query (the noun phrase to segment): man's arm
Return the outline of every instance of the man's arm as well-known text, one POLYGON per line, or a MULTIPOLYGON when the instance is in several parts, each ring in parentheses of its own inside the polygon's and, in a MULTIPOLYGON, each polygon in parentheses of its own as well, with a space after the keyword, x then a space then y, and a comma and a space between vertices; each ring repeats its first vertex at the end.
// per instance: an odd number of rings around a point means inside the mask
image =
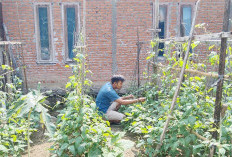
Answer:
POLYGON ((132 95, 127 96, 121 97, 123 100, 130 99, 134 99, 134 96, 132 95))
POLYGON ((115 101, 121 105, 126 105, 135 103, 140 102, 144 102, 145 100, 144 96, 143 98, 142 96, 141 98, 129 100, 124 100, 121 98, 120 98, 116 100, 115 101))

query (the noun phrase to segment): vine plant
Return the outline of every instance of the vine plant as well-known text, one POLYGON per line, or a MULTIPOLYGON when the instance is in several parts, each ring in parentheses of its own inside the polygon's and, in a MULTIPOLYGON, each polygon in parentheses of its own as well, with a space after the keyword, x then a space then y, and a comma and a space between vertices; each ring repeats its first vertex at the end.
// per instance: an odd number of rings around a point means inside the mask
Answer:
MULTIPOLYGON (((158 153, 158 156, 209 156, 209 148, 213 145, 217 145, 216 154, 218 156, 231 156, 232 142, 231 136, 232 134, 232 118, 231 113, 232 103, 232 99, 231 81, 225 81, 223 89, 223 100, 222 104, 226 107, 223 115, 220 130, 216 130, 221 134, 219 140, 215 141, 212 137, 212 132, 215 131, 212 125, 214 121, 213 116, 216 87, 212 84, 217 80, 203 76, 199 76, 186 73, 184 81, 182 84, 181 91, 176 103, 176 107, 163 143, 162 148, 155 153, 155 149, 159 142, 159 138, 162 132, 165 123, 177 82, 177 72, 173 69, 181 68, 183 64, 183 60, 180 52, 175 50, 176 43, 172 42, 167 45, 165 51, 166 67, 160 68, 159 73, 152 75, 157 79, 151 79, 159 82, 155 84, 152 82, 146 84, 144 89, 149 89, 143 93, 147 98, 146 104, 139 104, 121 109, 127 116, 123 123, 125 129, 129 131, 137 134, 140 140, 137 142, 137 146, 141 151, 141 156, 153 156, 153 154, 158 153), (211 80, 213 83, 207 83, 211 80)), ((192 53, 186 67, 188 69, 199 70, 203 71, 210 67, 217 66, 219 58, 217 53, 213 52, 209 56, 209 63, 207 64, 196 62, 197 53, 192 53)), ((231 56, 231 47, 229 47, 227 51, 226 66, 226 75, 231 76, 232 72, 231 69, 232 65, 231 56)), ((194 41, 191 46, 193 51, 200 51, 195 49, 200 44, 201 43, 194 41)), ((208 50, 216 49, 216 45, 210 45, 208 50)), ((182 44, 183 52, 186 48, 186 43, 182 44)), ((154 53, 150 53, 149 59, 156 55, 154 53)), ((156 46, 156 42, 152 42, 152 46, 156 46)))
POLYGON ((69 92, 66 99, 65 104, 67 107, 63 110, 61 112, 58 117, 57 126, 58 128, 55 134, 54 139, 55 142, 51 149, 53 156, 80 156, 78 157, 85 156, 122 156, 123 150, 122 146, 119 141, 122 134, 113 134, 110 127, 108 121, 104 121, 97 111, 95 103, 91 97, 87 95, 84 91, 92 82, 85 77, 90 71, 86 70, 87 69, 82 67, 86 65, 84 64, 85 56, 76 49, 77 54, 74 59, 75 63, 69 66, 67 64, 67 68, 71 67, 73 71, 73 75, 69 77, 70 81, 66 84, 66 88, 69 89, 69 92))

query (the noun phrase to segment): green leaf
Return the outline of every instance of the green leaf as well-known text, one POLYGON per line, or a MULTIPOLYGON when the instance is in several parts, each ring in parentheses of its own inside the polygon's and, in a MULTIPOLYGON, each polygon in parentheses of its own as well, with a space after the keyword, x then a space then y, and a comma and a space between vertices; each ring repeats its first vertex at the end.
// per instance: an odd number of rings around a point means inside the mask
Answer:
POLYGON ((12 68, 8 65, 1 65, 1 66, 3 70, 7 69, 8 70, 12 68))
POLYGON ((153 142, 154 141, 150 138, 147 139, 148 144, 150 144, 150 146, 153 142))
POLYGON ((198 41, 194 41, 191 45, 192 49, 193 49, 199 45, 197 44, 201 43, 198 41))
POLYGON ((219 148, 219 153, 223 155, 225 155, 226 151, 224 148, 219 148))
POLYGON ((16 142, 17 138, 17 136, 15 135, 11 135, 12 139, 13 137, 13 142, 16 142))
POLYGON ((209 47, 208 50, 210 50, 216 46, 214 45, 213 45, 209 47))
POLYGON ((120 134, 118 134, 114 135, 111 139, 111 143, 113 144, 117 142, 119 140, 120 134))
POLYGON ((24 101, 20 99, 16 101, 14 106, 11 106, 13 107, 9 109, 7 113, 7 119, 9 119, 13 114, 17 113, 17 111, 23 107, 24 103, 23 104, 24 101))
POLYGON ((69 144, 68 143, 64 143, 63 145, 62 143, 61 150, 63 150, 67 149, 67 148, 69 144))
POLYGON ((99 157, 101 156, 101 150, 97 147, 99 146, 92 146, 88 154, 89 157, 94 157, 92 156, 96 157, 100 156, 99 157))
POLYGON ((82 138, 80 136, 76 138, 75 141, 75 148, 78 148, 81 142, 82 142, 82 138))
POLYGON ((190 124, 194 124, 196 120, 197 119, 193 116, 189 116, 188 119, 188 121, 190 124))
POLYGON ((137 122, 135 121, 130 125, 134 126, 137 122))
POLYGON ((76 153, 74 145, 72 145, 68 147, 68 149, 75 157, 76 153))
POLYGON ((67 88, 71 86, 71 83, 69 81, 66 85, 66 89, 67 88))
POLYGON ((0 145, 0 151, 7 152, 8 152, 8 150, 4 145, 0 145))
POLYGON ((21 110, 19 114, 18 113, 17 117, 23 117, 23 115, 28 114, 30 112, 31 108, 30 106, 24 104, 24 105, 21 110))
POLYGON ((77 149, 79 155, 83 153, 85 150, 85 143, 82 143, 77 149))
POLYGON ((46 128, 50 136, 53 136, 56 129, 56 127, 51 121, 51 116, 45 111, 43 110, 41 111, 43 120, 45 123, 46 128))

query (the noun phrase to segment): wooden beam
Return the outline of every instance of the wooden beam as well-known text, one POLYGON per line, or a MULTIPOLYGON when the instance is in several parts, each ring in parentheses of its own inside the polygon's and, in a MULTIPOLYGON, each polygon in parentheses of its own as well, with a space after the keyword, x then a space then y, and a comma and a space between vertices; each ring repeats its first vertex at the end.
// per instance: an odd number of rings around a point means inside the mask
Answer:
MULTIPOLYGON (((232 38, 232 32, 222 32, 220 33, 205 34, 203 35, 194 35, 193 38, 194 41, 203 41, 212 40, 224 38, 232 38)), ((177 37, 173 38, 159 39, 159 42, 168 42, 172 41, 177 42, 187 42, 189 40, 189 36, 184 36, 186 37, 177 37)))
MULTIPOLYGON (((218 78, 218 74, 204 72, 196 70, 190 69, 186 69, 185 72, 193 74, 200 75, 208 77, 218 78)), ((163 68, 167 67, 166 65, 158 64, 156 64, 152 62, 149 62, 155 66, 160 67, 158 68, 163 68)), ((175 68, 172 67, 169 69, 177 71, 181 71, 181 68, 175 68)), ((227 79, 231 78, 231 76, 227 75, 225 75, 224 78, 227 79)))
MULTIPOLYGON (((218 140, 218 136, 220 127, 221 115, 221 105, 223 85, 224 79, 223 81, 225 70, 225 62, 227 46, 227 38, 229 37, 222 37, 221 40, 220 58, 219 63, 218 76, 220 76, 217 85, 216 98, 215 102, 214 117, 214 121, 213 128, 215 128, 215 130, 212 135, 212 137, 216 140, 218 140)), ((230 7, 231 0, 225 0, 224 18, 223 21, 223 32, 227 32, 229 31, 230 7)), ((214 145, 210 150, 210 157, 213 157, 215 153, 215 150, 216 146, 214 145)))
MULTIPOLYGON (((194 35, 193 38, 194 41, 209 42, 221 42, 221 38, 228 38, 232 39, 232 32, 222 32, 218 33, 207 34, 199 35, 194 35)), ((189 40, 189 36, 184 36, 186 37, 173 37, 164 39, 160 39, 157 41, 161 43, 168 42, 187 42, 189 40)), ((141 41, 140 43, 142 44, 146 44, 152 42, 150 41, 141 41)), ((154 30, 152 29, 151 29, 149 30, 154 30)), ((157 32, 159 30, 158 28, 157 32)), ((232 40, 230 40, 228 41, 232 41, 232 40)), ((155 30, 154 32, 156 32, 155 30)))
POLYGON ((16 41, 0 41, 0 45, 22 45, 22 42, 16 41))

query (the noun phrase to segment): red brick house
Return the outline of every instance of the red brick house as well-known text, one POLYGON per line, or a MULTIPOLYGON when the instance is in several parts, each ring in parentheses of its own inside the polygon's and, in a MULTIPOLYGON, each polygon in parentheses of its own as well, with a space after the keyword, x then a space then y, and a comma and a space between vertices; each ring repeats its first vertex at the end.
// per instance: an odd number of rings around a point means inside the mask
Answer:
MULTIPOLYGON (((77 32, 82 28, 83 14, 83 0, 2 0, 2 4, 3 22, 7 29, 10 40, 23 41, 23 54, 25 59, 27 79, 29 88, 35 88, 38 82, 42 82, 42 86, 48 88, 64 88, 66 82, 72 71, 64 66, 72 62, 73 52, 72 52, 74 36, 72 32, 77 32)), ((88 61, 88 67, 93 73, 90 79, 93 81, 95 87, 98 87, 110 79, 111 75, 115 73, 124 75, 128 82, 133 78, 136 64, 138 34, 140 41, 150 41, 152 38, 152 33, 147 31, 153 27, 154 15, 154 6, 155 0, 86 0, 86 30, 88 61)), ((159 36, 162 38, 173 37, 188 35, 194 10, 196 0, 160 0, 160 27, 162 31, 159 36)), ((222 25, 224 9, 224 0, 203 0, 200 4, 199 12, 196 23, 206 23, 207 30, 211 32, 220 32, 222 29, 222 25)), ((146 54, 150 49, 149 44, 142 45, 140 60, 140 68, 143 72, 147 65, 146 54)), ((208 54, 201 51, 200 54, 204 59, 208 54)), ((162 59, 162 53, 158 55, 162 59)))

